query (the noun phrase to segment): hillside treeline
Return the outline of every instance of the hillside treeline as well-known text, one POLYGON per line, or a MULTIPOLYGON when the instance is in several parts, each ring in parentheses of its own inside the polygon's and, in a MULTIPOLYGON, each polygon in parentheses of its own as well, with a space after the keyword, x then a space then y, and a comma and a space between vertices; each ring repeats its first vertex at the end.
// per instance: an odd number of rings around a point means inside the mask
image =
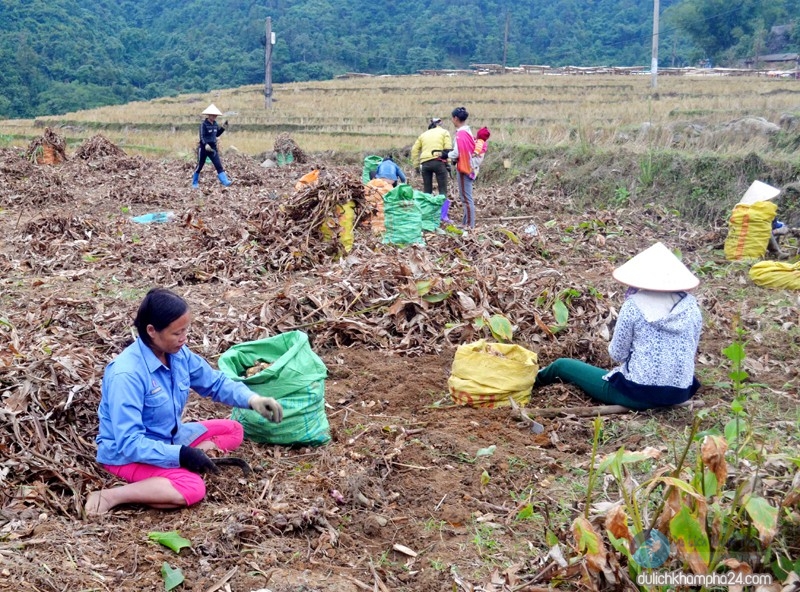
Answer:
MULTIPOLYGON (((271 17, 276 39, 273 54, 273 79, 275 83, 329 78, 347 71, 400 74, 426 69, 463 68, 472 63, 575 65, 649 65, 651 54, 653 4, 647 0, 474 0, 406 0, 401 3, 374 3, 361 0, 219 0, 215 3, 193 0, 172 3, 161 0, 4 0, 0 5, 0 117, 32 117, 183 93, 261 83, 264 79, 266 17, 271 17)), ((749 55, 764 53, 779 41, 779 51, 796 51, 798 36, 793 28, 777 41, 769 33, 773 25, 791 23, 800 8, 800 0, 661 0, 660 64, 667 66, 693 64, 704 58, 723 65, 749 55)))

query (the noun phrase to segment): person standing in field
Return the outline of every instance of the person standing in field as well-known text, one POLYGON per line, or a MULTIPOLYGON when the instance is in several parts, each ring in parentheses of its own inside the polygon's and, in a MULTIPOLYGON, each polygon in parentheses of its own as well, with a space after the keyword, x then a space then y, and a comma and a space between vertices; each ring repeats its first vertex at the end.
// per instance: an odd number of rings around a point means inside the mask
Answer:
POLYGON ((445 128, 441 127, 442 122, 441 118, 432 118, 429 123, 428 129, 419 136, 412 148, 411 157, 414 167, 419 169, 423 179, 423 193, 433 194, 433 178, 436 177, 438 194, 447 196, 448 175, 447 162, 448 154, 453 147, 451 135, 445 128))
POLYGON ((204 166, 207 157, 209 158, 216 169, 218 177, 223 186, 228 186, 232 184, 223 168, 217 147, 217 138, 223 134, 227 127, 228 123, 226 120, 221 126, 216 123, 216 118, 223 113, 212 103, 201 113, 207 116, 200 125, 199 132, 198 157, 198 162, 192 178, 192 188, 199 188, 199 176, 204 166))
POLYGON ((475 146, 475 140, 466 121, 469 115, 464 106, 452 110, 452 121, 456 129, 454 147, 448 156, 456 163, 457 179, 457 185, 463 210, 462 227, 466 229, 473 229, 475 225, 475 209, 472 192, 474 176, 471 161, 475 146))

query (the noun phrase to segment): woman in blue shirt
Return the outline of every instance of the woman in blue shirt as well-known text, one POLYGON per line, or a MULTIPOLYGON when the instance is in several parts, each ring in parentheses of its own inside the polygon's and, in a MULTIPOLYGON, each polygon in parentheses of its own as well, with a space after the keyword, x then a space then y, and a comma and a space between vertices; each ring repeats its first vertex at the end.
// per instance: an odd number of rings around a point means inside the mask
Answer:
POLYGON ((218 469, 205 452, 211 450, 229 451, 237 448, 243 440, 243 428, 238 422, 227 419, 182 423, 181 418, 191 389, 203 396, 234 407, 251 408, 275 423, 282 421, 283 409, 275 399, 254 394, 242 383, 231 381, 186 346, 191 317, 188 305, 181 297, 166 289, 154 288, 146 294, 134 321, 139 337, 107 366, 103 379, 101 400, 98 411, 100 420, 97 459, 109 472, 126 481, 126 485, 89 493, 85 507, 86 515, 104 514, 119 504, 136 503, 158 508, 179 508, 199 502, 205 495, 205 484, 200 474, 218 469))
POLYGON ((406 184, 407 179, 400 167, 394 162, 391 156, 386 156, 376 169, 375 178, 386 180, 396 187, 399 181, 406 184))

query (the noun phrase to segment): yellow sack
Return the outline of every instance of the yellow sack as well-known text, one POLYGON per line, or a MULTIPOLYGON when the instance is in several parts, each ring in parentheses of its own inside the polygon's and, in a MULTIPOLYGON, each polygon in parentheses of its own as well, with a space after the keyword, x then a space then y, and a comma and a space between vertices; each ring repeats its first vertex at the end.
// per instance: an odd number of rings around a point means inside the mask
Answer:
POLYGON ((530 401, 531 391, 539 368, 537 354, 515 344, 488 343, 485 339, 476 342, 459 346, 456 352, 448 381, 449 390, 453 401, 457 404, 491 408, 510 405, 509 399, 512 398, 523 407, 530 401))
POLYGON ((335 234, 344 248, 345 252, 349 252, 353 248, 354 240, 355 202, 351 200, 342 205, 336 205, 335 210, 337 218, 327 218, 321 225, 320 230, 323 236, 327 240, 332 240, 335 234))
POLYGON ((364 219, 364 224, 370 224, 373 234, 380 234, 385 232, 385 218, 383 196, 393 189, 392 183, 384 179, 376 179, 371 180, 365 187, 365 199, 373 211, 372 215, 364 219))
POLYGON ((735 206, 729 221, 728 234, 725 241, 724 248, 726 259, 731 260, 739 260, 743 258, 760 258, 765 255, 772 232, 771 224, 776 215, 777 205, 770 201, 762 201, 749 205, 739 204, 735 206))
POLYGON ((752 266, 749 272, 749 276, 754 283, 760 286, 778 289, 800 290, 800 262, 792 264, 774 261, 763 261, 752 266))

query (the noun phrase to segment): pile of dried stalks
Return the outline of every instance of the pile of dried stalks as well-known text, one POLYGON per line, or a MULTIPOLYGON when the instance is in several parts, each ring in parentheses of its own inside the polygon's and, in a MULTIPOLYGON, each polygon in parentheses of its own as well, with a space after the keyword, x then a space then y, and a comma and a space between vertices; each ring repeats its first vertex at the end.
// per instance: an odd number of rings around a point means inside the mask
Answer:
POLYGON ((289 154, 293 155, 294 162, 301 164, 306 163, 308 160, 306 155, 291 137, 288 133, 284 132, 279 134, 276 138, 274 144, 273 149, 276 153, 289 154))
POLYGON ((67 160, 66 153, 66 144, 63 138, 47 127, 42 136, 31 141, 25 153, 25 158, 30 161, 39 164, 45 164, 49 165, 58 164, 67 160))
POLYGON ((75 154, 76 157, 85 160, 90 160, 95 158, 127 156, 125 152, 100 133, 86 140, 77 150, 75 154))

